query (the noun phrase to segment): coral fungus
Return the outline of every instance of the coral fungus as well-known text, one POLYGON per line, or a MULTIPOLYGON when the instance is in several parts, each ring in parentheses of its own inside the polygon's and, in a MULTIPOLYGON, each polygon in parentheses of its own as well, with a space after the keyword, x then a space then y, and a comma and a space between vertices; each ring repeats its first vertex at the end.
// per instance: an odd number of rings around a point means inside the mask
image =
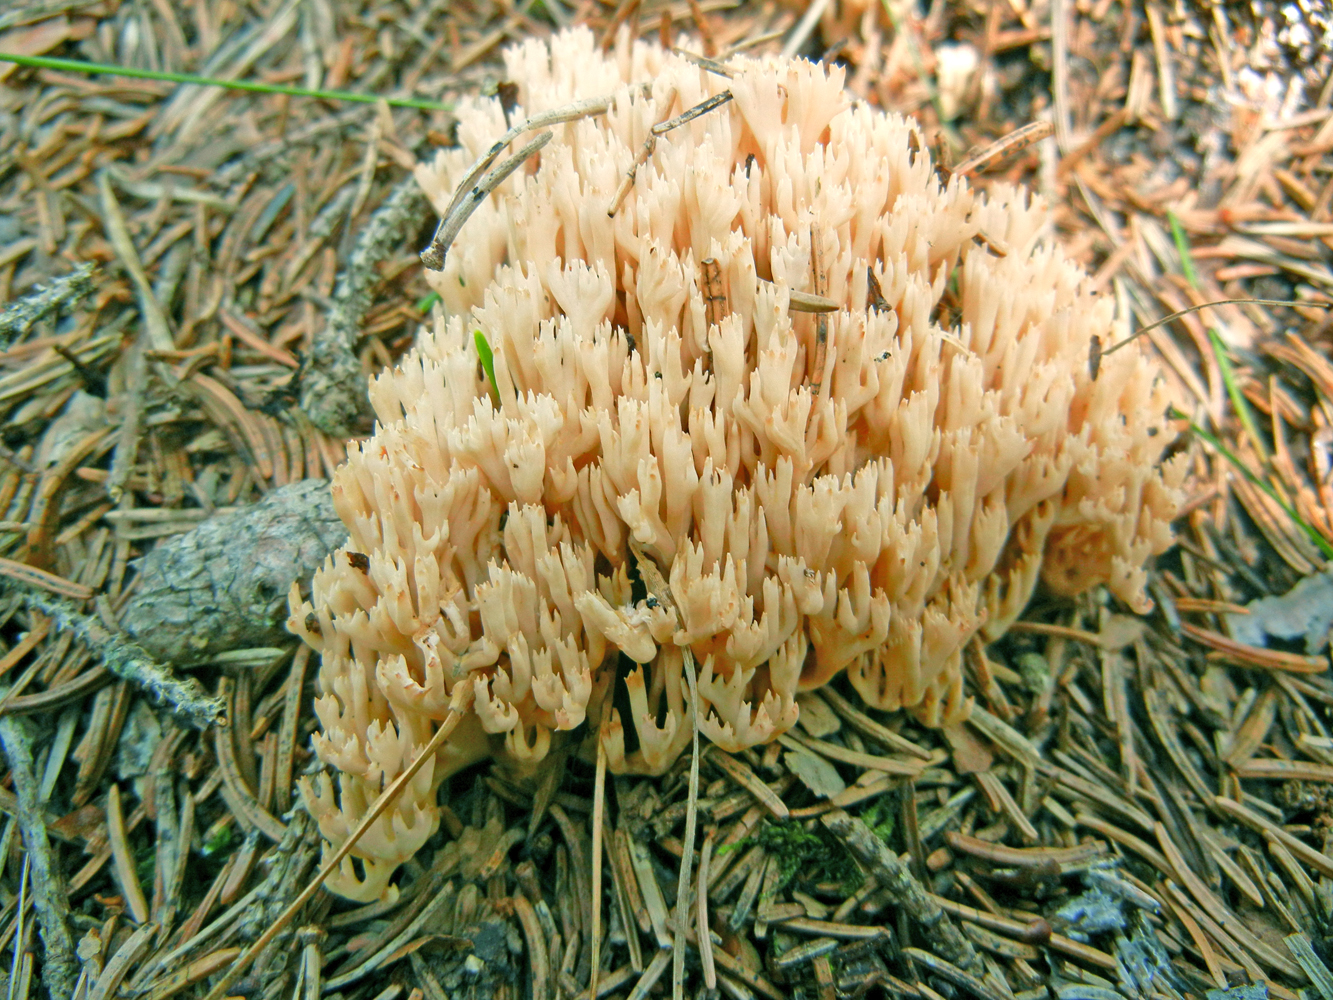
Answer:
MULTIPOLYGON (((352 449, 333 486, 351 540, 315 577, 311 602, 293 601, 292 627, 322 654, 316 752, 341 774, 303 789, 325 837, 336 844, 432 733, 457 685, 471 685, 472 710, 444 750, 385 814, 331 886, 343 895, 370 900, 437 826, 436 787, 449 771, 493 752, 528 764, 543 759, 559 735, 608 715, 604 742, 613 771, 657 774, 674 762, 697 723, 713 742, 732 752, 772 739, 797 721, 796 694, 843 673, 871 707, 914 709, 931 724, 964 714, 960 653, 973 636, 998 637, 1023 609, 1041 575, 1061 594, 1103 584, 1131 607, 1144 609, 1144 561, 1167 546, 1184 466, 1158 463, 1168 440, 1163 392, 1136 346, 1106 358, 1095 381, 1087 364, 1092 337, 1113 340, 1113 307, 1043 234, 1044 212, 1014 188, 983 197, 960 180, 941 182, 914 123, 849 100, 838 69, 798 60, 734 58, 728 80, 645 42, 623 43, 604 56, 584 30, 507 51, 522 117, 592 96, 609 96, 607 113, 559 125, 540 155, 483 197, 433 282, 444 304, 414 351, 372 383, 378 431, 352 449), (726 89, 732 100, 662 136, 618 204, 616 195, 655 125, 726 89), (671 603, 645 594, 632 546, 670 583, 671 603), (682 680, 686 649, 698 665, 697 705, 682 680), (628 719, 611 707, 616 683, 627 688, 628 719), (478 363, 477 333, 493 353, 493 370, 478 363)), ((418 180, 441 212, 472 164, 508 127, 500 101, 481 97, 459 103, 458 145, 418 168, 418 180)))

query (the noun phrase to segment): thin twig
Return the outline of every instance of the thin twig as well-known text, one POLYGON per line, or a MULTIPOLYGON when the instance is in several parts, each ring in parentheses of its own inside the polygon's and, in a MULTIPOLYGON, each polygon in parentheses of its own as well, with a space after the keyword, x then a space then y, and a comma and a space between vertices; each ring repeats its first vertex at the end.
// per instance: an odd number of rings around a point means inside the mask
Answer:
POLYGON ((70 631, 99 657, 112 674, 133 682, 183 720, 198 728, 205 728, 221 719, 224 711, 222 701, 207 694, 196 679, 178 677, 151 657, 145 650, 122 636, 113 634, 94 617, 82 614, 66 601, 35 591, 26 591, 23 598, 29 607, 50 616, 56 627, 70 631))
POLYGON ((734 78, 734 73, 721 62, 703 55, 678 48, 673 48, 672 52, 713 74, 728 79, 734 78))
MULTIPOLYGON (((700 774, 699 770, 700 738, 696 668, 692 650, 686 645, 681 650, 691 701, 692 743, 685 828, 683 839, 684 846, 678 879, 675 921, 675 943, 673 959, 673 1000, 683 1000, 685 947, 690 921, 690 907, 691 871, 697 831, 697 810, 700 774)), ((699 934, 708 934, 708 927, 699 927, 699 934)))
MULTIPOLYGON (((18 807, 18 823, 30 868, 36 910, 45 952, 43 964, 43 981, 51 998, 72 997, 78 974, 72 937, 66 922, 69 911, 65 879, 53 856, 38 796, 39 783, 35 774, 31 739, 26 721, 12 716, 0 717, 0 738, 13 778, 18 807)), ((21 949, 21 942, 14 947, 16 955, 21 949)))
MULTIPOLYGON (((828 328, 827 312, 816 312, 816 346, 811 384, 811 395, 817 398, 821 391, 827 352, 828 328)), ((823 298, 827 285, 827 275, 822 266, 822 257, 821 244, 817 242, 816 230, 812 224, 810 231, 811 260, 814 279, 816 296, 823 298)))
MULTIPOLYGON (((655 148, 659 133, 655 126, 644 141, 634 161, 626 173, 613 196, 607 210, 608 217, 614 217, 632 188, 638 171, 650 158, 655 148)), ((668 114, 676 99, 677 91, 673 85, 668 90, 661 104, 668 114)))
POLYGON ((452 104, 420 99, 386 98, 378 94, 366 94, 335 90, 322 90, 243 79, 223 79, 193 74, 162 71, 43 56, 26 55, 0 52, 0 62, 8 62, 27 67, 48 69, 85 74, 103 74, 136 79, 145 79, 204 86, 213 86, 265 94, 273 94, 364 103, 376 103, 382 100, 391 106, 433 111, 453 111, 452 104))
MULTIPOLYGON (((23 941, 27 936, 25 919, 28 909, 27 891, 30 884, 31 857, 25 856, 20 875, 19 895, 17 902, 17 911, 14 919, 16 940, 23 941)), ((28 958, 21 947, 13 947, 7 994, 7 1000, 13 1000, 20 978, 21 962, 28 958)))
POLYGON ((781 55, 785 59, 792 59, 798 54, 810 36, 829 5, 830 0, 814 0, 807 9, 784 45, 781 55))
POLYGON ((132 498, 126 496, 125 485, 135 469, 145 407, 145 396, 147 385, 147 363, 145 338, 141 336, 130 346, 127 360, 128 376, 121 403, 122 419, 105 489, 113 503, 129 506, 132 498))
POLYGON ((121 263, 129 273, 136 287, 140 310, 151 347, 156 351, 167 352, 174 350, 175 344, 165 314, 154 293, 152 285, 148 279, 138 252, 134 246, 125 218, 113 191, 109 175, 103 170, 97 178, 106 235, 121 263))
POLYGON ((591 891, 592 913, 591 942, 591 967, 588 993, 589 997, 596 997, 601 962, 602 858, 603 825, 605 809, 605 784, 607 764, 607 753, 605 743, 610 721, 610 712, 606 711, 599 727, 593 799, 591 862, 591 891))
MULTIPOLYGON (((422 264, 430 270, 441 270, 450 246, 476 206, 524 162, 550 140, 554 134, 548 131, 539 136, 499 167, 487 174, 488 170, 506 148, 521 136, 529 132, 604 114, 612 105, 613 97, 605 96, 582 100, 535 115, 511 127, 470 169, 458 185, 430 243, 421 253, 422 264)), ((644 85, 640 90, 645 97, 651 93, 651 85, 644 85)))
POLYGON ((612 97, 605 96, 581 100, 531 117, 510 128, 469 170, 468 174, 459 182, 452 200, 442 216, 442 224, 462 205, 464 200, 490 167, 510 144, 526 133, 604 114, 612 105, 612 97))
POLYGON ((921 926, 937 950, 945 957, 969 971, 979 968, 981 963, 972 945, 949 920, 945 913, 899 859, 864 822, 839 809, 822 816, 821 820, 828 829, 843 842, 856 858, 867 866, 893 904, 903 909, 912 920, 921 926))
POLYGON ((77 601, 87 601, 93 596, 93 591, 85 585, 75 583, 57 575, 17 561, 0 557, 0 576, 15 581, 25 587, 43 590, 62 595, 77 601))
POLYGON ((839 304, 826 296, 798 290, 790 290, 788 308, 790 312, 799 312, 821 314, 836 312, 839 308, 839 304))
POLYGON ((727 90, 704 100, 693 106, 675 117, 654 125, 651 131, 653 135, 660 136, 681 126, 731 101, 733 97, 731 91, 727 90))
POLYGON ((1100 342, 1094 337, 1092 360, 1096 362, 1118 351, 1142 335, 1171 322, 1185 315, 1215 306, 1234 304, 1248 304, 1278 306, 1304 306, 1316 308, 1333 308, 1333 302, 1244 298, 1216 300, 1191 306, 1168 315, 1143 327, 1128 337, 1109 347, 1100 351, 1100 342))
POLYGON ((94 291, 96 268, 92 263, 82 263, 68 274, 56 278, 44 285, 35 287, 31 292, 0 310, 0 349, 7 349, 15 341, 26 335, 37 322, 55 312, 75 307, 94 291))
POLYGON ((696 915, 697 941, 706 988, 710 991, 716 989, 716 974, 708 911, 708 888, 715 833, 711 828, 706 835, 700 853, 700 864, 696 894, 696 915))
POLYGON ((1028 124, 1002 137, 950 170, 951 176, 966 176, 985 169, 994 163, 1017 153, 1035 143, 1051 136, 1054 132, 1054 125, 1046 120, 1039 120, 1028 124))
POLYGON ((1051 24, 1052 68, 1052 88, 1054 95, 1054 131, 1061 155, 1069 153, 1072 143, 1072 116, 1069 99, 1068 20, 1069 9, 1066 0, 1053 0, 1050 9, 1051 24))
MULTIPOLYGON (((689 646, 682 646, 681 651, 691 704, 692 744, 683 848, 678 880, 676 904, 674 919, 672 992, 673 1000, 682 1000, 683 994, 685 953, 690 921, 691 872, 697 831, 697 809, 699 786, 699 743, 700 735, 696 670, 693 652, 689 646)), ((670 588, 657 565, 632 539, 630 544, 636 558, 636 566, 648 592, 669 610, 676 607, 670 588)), ((698 932, 705 935, 709 930, 702 926, 698 932)))
POLYGON ((429 245, 421 251, 420 258, 426 268, 438 271, 443 269, 447 253, 453 242, 476 207, 532 156, 538 152, 554 137, 554 133, 547 131, 540 134, 510 158, 504 161, 466 192, 466 197, 461 199, 456 195, 455 202, 448 214, 443 217, 429 245))

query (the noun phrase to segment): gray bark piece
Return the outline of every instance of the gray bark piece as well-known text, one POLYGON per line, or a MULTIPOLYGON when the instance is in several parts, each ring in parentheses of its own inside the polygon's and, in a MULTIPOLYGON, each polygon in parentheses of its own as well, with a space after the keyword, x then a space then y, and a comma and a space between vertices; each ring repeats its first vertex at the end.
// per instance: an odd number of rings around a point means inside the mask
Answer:
POLYGON ((217 515, 185 533, 158 545, 139 564, 140 585, 120 620, 121 627, 156 658, 179 665, 196 662, 223 651, 280 643, 287 636, 288 594, 293 580, 305 585, 321 561, 348 538, 346 530, 335 512, 327 480, 309 479, 276 489, 261 501, 243 510, 217 515))
POLYGON ((29 294, 0 310, 0 349, 6 349, 15 341, 26 335, 38 321, 55 312, 75 307, 94 290, 95 265, 85 262, 66 275, 54 278, 45 284, 34 288, 29 294))
POLYGON ((401 249, 411 233, 427 215, 430 205, 413 177, 407 177, 392 191, 366 224, 336 285, 324 329, 316 337, 297 374, 300 408, 318 428, 333 436, 344 438, 369 430, 375 419, 367 394, 367 379, 356 353, 364 317, 372 302, 372 293, 380 280, 377 265, 401 249))
POLYGON ((971 972, 982 971, 982 964, 970 941, 964 937, 922 885, 899 859, 862 820, 839 809, 821 816, 821 821, 851 852, 890 897, 891 904, 904 910, 920 931, 922 936, 940 956, 971 972))
POLYGON ((1327 570, 1305 577, 1284 595, 1259 598, 1246 605, 1249 614, 1226 614, 1226 618, 1232 638, 1253 646, 1266 647, 1270 638, 1288 640, 1304 638, 1306 653, 1315 656, 1328 646, 1330 630, 1333 625, 1333 570, 1327 570))

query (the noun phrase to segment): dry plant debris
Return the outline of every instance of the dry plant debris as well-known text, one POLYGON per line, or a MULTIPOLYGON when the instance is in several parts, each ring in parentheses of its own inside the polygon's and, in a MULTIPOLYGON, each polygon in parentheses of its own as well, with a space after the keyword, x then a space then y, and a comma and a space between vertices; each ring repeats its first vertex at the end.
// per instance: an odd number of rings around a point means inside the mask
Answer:
MULTIPOLYGON (((0 685, 0 745, 0 968, 6 996, 112 996, 201 997, 312 878, 319 835, 293 805, 294 777, 306 767, 315 669, 305 653, 232 650, 191 671, 226 707, 229 727, 192 730, 101 667, 101 654, 32 608, 34 594, 55 594, 109 631, 132 596, 135 558, 213 514, 338 466, 342 444, 315 430, 289 377, 309 355, 360 233, 421 155, 451 141, 449 117, 0 66, 0 305, 8 341, 0 358, 0 685)), ((766 749, 702 755, 684 986, 738 998, 887 996, 1099 1000, 1228 992, 1226 1000, 1328 996, 1333 744, 1326 656, 1236 642, 1226 620, 1254 598, 1285 593, 1324 563, 1319 546, 1207 444, 1194 450, 1196 491, 1179 526, 1183 544, 1148 582, 1160 611, 1132 620, 1097 596, 1038 603, 1001 644, 967 650, 965 675, 982 708, 964 728, 930 732, 904 716, 860 711, 838 685, 802 700, 802 724, 766 749), (878 848, 821 822, 842 809, 890 849, 981 962, 939 947, 875 873, 878 848), (903 775, 903 754, 925 766, 903 775)), ((972 175, 974 184, 1029 178, 1056 208, 1057 233, 1138 326, 1206 297, 1327 300, 1333 174, 1326 6, 1016 1, 854 8, 833 1, 799 9, 722 2, 354 3, 169 4, 40 0, 0 10, 0 49, 450 100, 504 80, 493 56, 503 44, 583 22, 610 41, 619 26, 725 60, 733 49, 829 54, 861 98, 915 116, 932 149, 951 149, 954 164, 1049 113, 1058 136, 972 175)), ((597 804, 592 767, 558 754, 534 780, 488 764, 449 781, 439 834, 404 872, 398 902, 358 907, 318 894, 235 987, 238 996, 391 999, 585 997, 592 979, 592 927, 601 927, 599 997, 666 995, 689 799, 687 763, 656 778, 612 777, 597 804), (601 816, 602 877, 594 877, 592 817, 601 816)), ((1152 334, 1177 383, 1177 402, 1325 539, 1330 535, 1326 438, 1333 393, 1322 314, 1239 305, 1152 334), (1207 328, 1220 331, 1249 420, 1233 408, 1207 328)), ((380 262, 353 354, 372 373, 410 345, 426 291, 414 256, 430 233, 424 228, 380 262)))

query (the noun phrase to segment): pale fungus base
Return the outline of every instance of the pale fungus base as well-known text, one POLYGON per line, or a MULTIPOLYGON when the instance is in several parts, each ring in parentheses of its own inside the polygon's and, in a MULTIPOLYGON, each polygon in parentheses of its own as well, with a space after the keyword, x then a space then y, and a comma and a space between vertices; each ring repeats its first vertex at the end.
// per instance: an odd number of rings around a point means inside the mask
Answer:
MULTIPOLYGON (((796 694, 844 672, 870 706, 914 709, 930 725, 964 715, 960 654, 972 636, 998 637, 1021 612, 1040 577, 1061 594, 1103 583, 1133 608, 1145 610, 1143 562, 1168 546, 1184 465, 1158 462, 1169 440, 1164 393, 1136 346, 1106 358, 1095 382, 1087 367, 1092 336, 1113 342, 1112 302, 1094 296, 1082 271, 1040 236, 1045 214, 1016 189, 985 199, 958 180, 942 186, 913 123, 849 101, 838 68, 774 59, 732 60, 729 81, 643 42, 601 54, 586 30, 505 54, 524 116, 594 95, 616 95, 607 115, 560 126, 537 160, 482 202, 434 280, 445 310, 399 367, 376 378, 370 394, 381 425, 336 475, 333 494, 351 539, 315 576, 311 603, 294 598, 291 627, 322 653, 316 753, 340 773, 302 788, 326 839, 338 845, 380 791, 432 734, 456 684, 473 685, 474 707, 449 744, 358 846, 330 887, 351 899, 373 899, 438 826, 436 788, 449 772, 495 752, 532 765, 562 733, 609 716, 605 746, 613 772, 661 773, 689 741, 695 711, 710 740, 731 752, 771 740, 797 721, 796 694), (612 218, 607 210, 653 125, 729 87, 734 101, 663 136, 612 218), (631 537, 657 564, 677 606, 646 598, 628 548, 631 537), (839 309, 822 317, 789 309, 793 291, 833 298, 839 309), (697 707, 681 679, 685 646, 699 666, 697 707), (620 664, 632 713, 622 719, 609 698, 620 664), (477 359, 476 330, 494 351, 494 384, 477 359)), ((461 101, 457 147, 418 169, 419 182, 442 212, 469 166, 508 127, 498 99, 461 101)))

